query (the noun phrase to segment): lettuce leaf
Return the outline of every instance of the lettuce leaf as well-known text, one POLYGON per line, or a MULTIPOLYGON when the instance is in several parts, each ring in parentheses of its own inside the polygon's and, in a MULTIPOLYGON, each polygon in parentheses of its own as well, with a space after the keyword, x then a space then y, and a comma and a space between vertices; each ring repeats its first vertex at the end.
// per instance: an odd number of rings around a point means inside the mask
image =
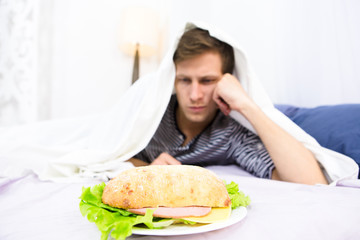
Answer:
MULTIPOLYGON (((94 222, 101 232, 101 240, 105 240, 108 239, 109 234, 114 238, 118 240, 122 240, 131 235, 133 226, 140 224, 144 224, 151 229, 166 227, 174 223, 181 222, 185 224, 197 224, 194 222, 188 221, 181 219, 171 219, 157 218, 152 216, 153 210, 148 209, 144 216, 131 213, 123 209, 115 208, 102 203, 102 194, 105 186, 106 186, 105 182, 88 188, 83 187, 79 205, 80 211, 83 216, 87 218, 90 222, 94 222)), ((232 209, 233 209, 239 206, 246 206, 250 204, 250 198, 243 193, 239 192, 238 185, 232 181, 230 184, 226 184, 226 187, 232 202, 232 209)))
MULTIPOLYGON (((154 228, 153 223, 153 218, 152 216, 153 210, 147 209, 145 216, 137 215, 122 209, 112 207, 102 203, 101 199, 103 190, 105 186, 105 182, 92 187, 84 188, 83 187, 82 194, 80 197, 81 200, 79 206, 81 214, 85 217, 86 216, 89 221, 95 223, 102 234, 101 237, 102 240, 108 239, 108 235, 111 234, 112 237, 116 239, 125 239, 126 237, 131 235, 133 226, 139 224, 145 224, 149 228, 154 228)), ((161 226, 161 224, 158 224, 157 227, 161 226)))
POLYGON ((245 195, 242 191, 239 191, 239 189, 238 184, 232 181, 231 183, 225 185, 232 203, 232 209, 234 209, 240 206, 242 206, 247 207, 251 202, 250 197, 245 195))

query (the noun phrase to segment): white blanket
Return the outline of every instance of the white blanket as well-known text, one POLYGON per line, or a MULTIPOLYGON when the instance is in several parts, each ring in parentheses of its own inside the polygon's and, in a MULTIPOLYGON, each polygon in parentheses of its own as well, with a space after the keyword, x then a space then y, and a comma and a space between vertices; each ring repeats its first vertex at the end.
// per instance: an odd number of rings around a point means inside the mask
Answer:
MULTIPOLYGON (((175 70, 172 59, 178 40, 177 39, 164 58, 158 70, 154 73, 140 78, 121 98, 110 111, 100 116, 32 124, 27 126, 0 129, 0 176, 12 177, 22 175, 30 170, 36 173, 41 179, 70 182, 79 181, 85 181, 91 178, 97 178, 104 179, 111 178, 119 172, 133 166, 125 162, 146 146, 155 132, 165 111, 173 90, 175 75, 175 70)), ((225 34, 203 23, 188 23, 186 28, 198 27, 209 30, 211 35, 233 46, 235 54, 235 69, 234 74, 241 82, 245 90, 271 119, 281 126, 313 152, 323 168, 329 181, 334 183, 340 179, 357 178, 358 168, 355 162, 348 157, 330 150, 323 148, 311 137, 275 108, 265 91, 248 64, 244 53, 235 41, 225 34)), ((254 132, 251 125, 243 116, 236 112, 231 112, 230 116, 254 132)))

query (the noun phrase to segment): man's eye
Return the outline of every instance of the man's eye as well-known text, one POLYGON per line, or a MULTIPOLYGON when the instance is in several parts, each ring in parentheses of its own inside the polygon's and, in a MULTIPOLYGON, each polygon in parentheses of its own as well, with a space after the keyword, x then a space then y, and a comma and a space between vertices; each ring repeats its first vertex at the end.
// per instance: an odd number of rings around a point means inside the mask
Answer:
POLYGON ((212 79, 202 79, 201 82, 203 84, 210 84, 214 82, 216 80, 212 79))
POLYGON ((181 78, 179 79, 181 82, 188 83, 190 82, 190 79, 188 78, 181 78))

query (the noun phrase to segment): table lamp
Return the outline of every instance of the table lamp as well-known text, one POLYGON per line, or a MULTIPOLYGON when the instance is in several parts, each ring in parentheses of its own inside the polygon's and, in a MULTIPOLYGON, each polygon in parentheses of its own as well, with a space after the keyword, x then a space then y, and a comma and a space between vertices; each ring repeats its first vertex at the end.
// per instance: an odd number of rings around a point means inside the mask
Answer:
POLYGON ((142 7, 129 7, 124 9, 121 15, 120 30, 119 32, 120 48, 123 52, 130 56, 134 56, 134 61, 132 79, 132 84, 139 78, 140 66, 140 57, 148 57, 154 55, 158 50, 160 29, 159 22, 159 16, 157 12, 150 8, 142 7))

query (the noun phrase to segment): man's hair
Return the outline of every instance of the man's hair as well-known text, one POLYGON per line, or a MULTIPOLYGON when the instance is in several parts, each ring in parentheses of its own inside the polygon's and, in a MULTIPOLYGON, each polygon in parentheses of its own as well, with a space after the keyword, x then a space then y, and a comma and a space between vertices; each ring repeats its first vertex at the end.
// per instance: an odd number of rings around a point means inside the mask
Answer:
POLYGON ((180 39, 176 50, 173 56, 173 62, 176 64, 185 60, 187 60, 200 55, 207 52, 216 52, 220 54, 222 63, 222 74, 228 73, 232 74, 234 67, 234 53, 233 49, 230 45, 215 38, 211 36, 208 31, 199 28, 195 28, 185 32, 180 39))

